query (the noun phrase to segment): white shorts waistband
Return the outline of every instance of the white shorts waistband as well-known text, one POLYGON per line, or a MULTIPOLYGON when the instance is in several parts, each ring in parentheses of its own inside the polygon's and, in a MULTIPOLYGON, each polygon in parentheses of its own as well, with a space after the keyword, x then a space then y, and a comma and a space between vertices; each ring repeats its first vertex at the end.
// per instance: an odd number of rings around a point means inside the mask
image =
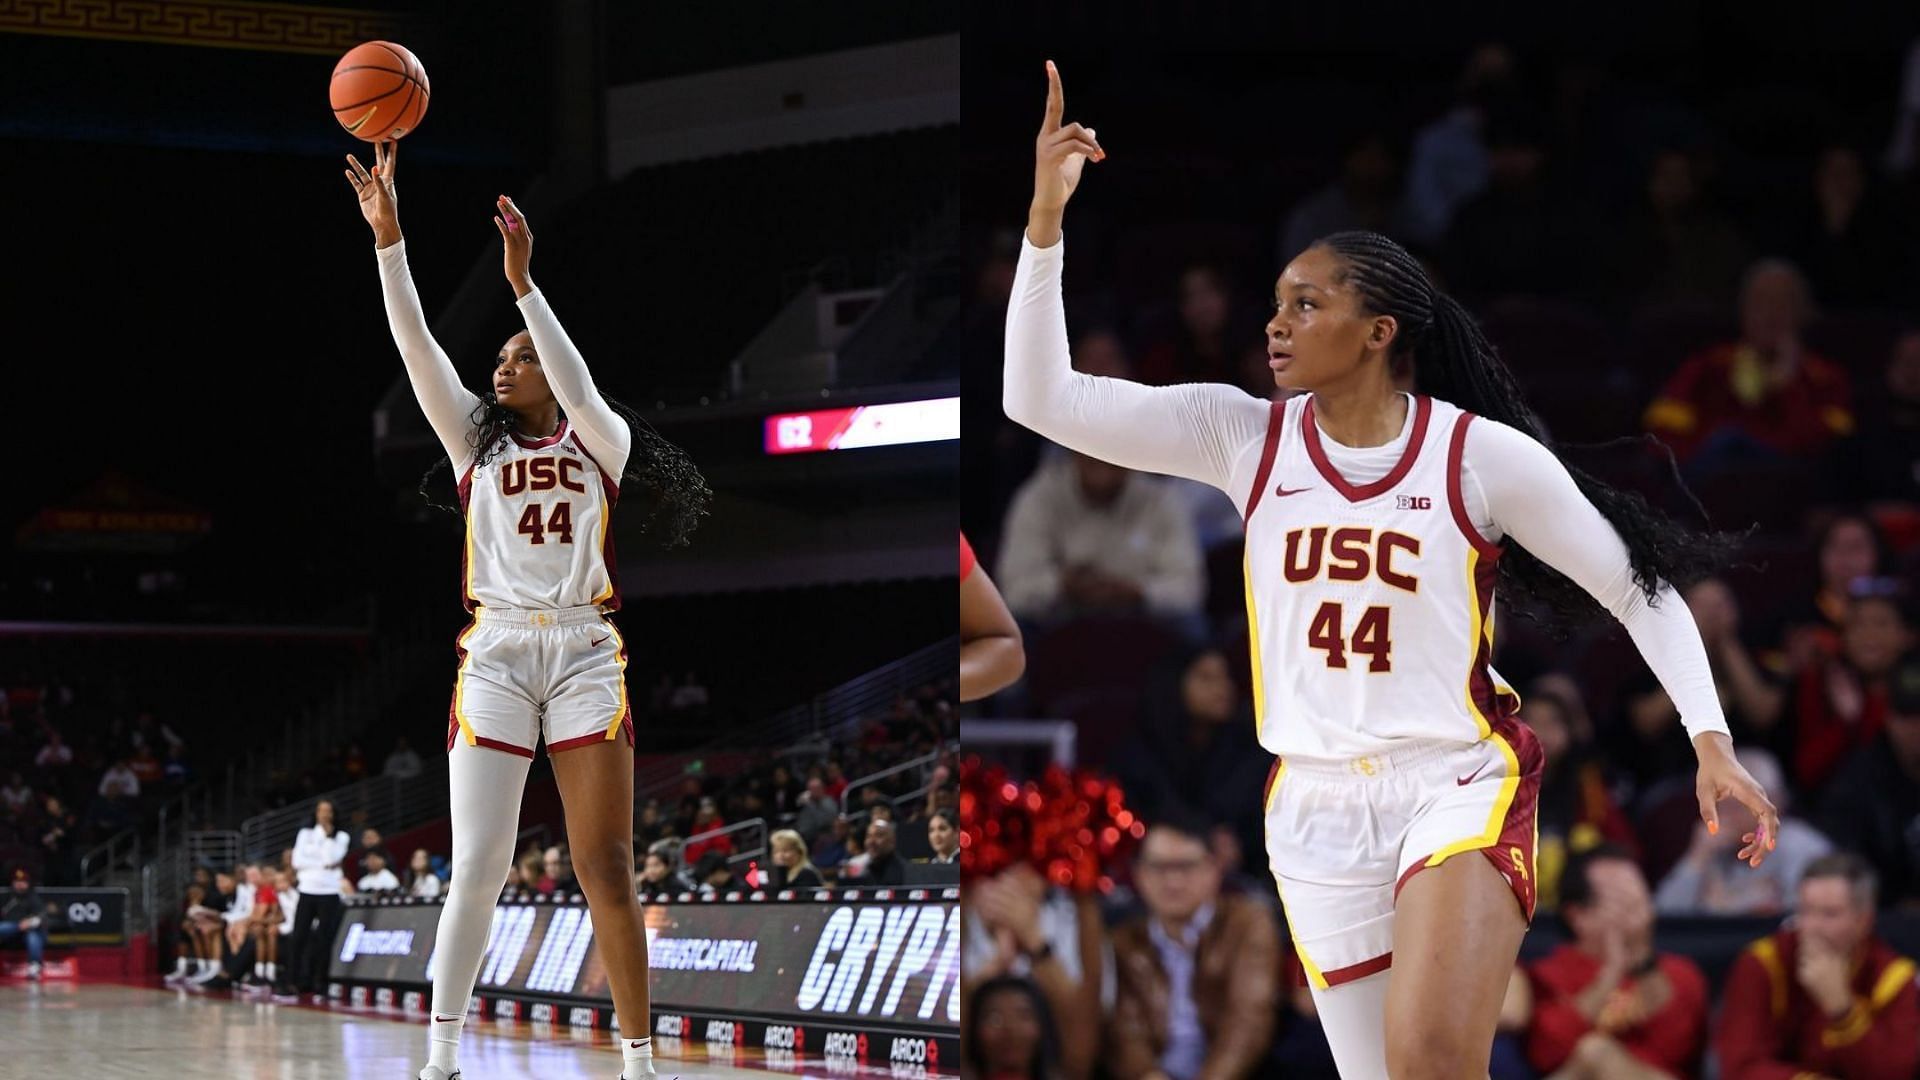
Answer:
POLYGON ((1464 749, 1475 744, 1454 741, 1422 740, 1413 744, 1371 754, 1341 758, 1318 758, 1290 754, 1282 757, 1286 772, 1307 775, 1365 779, 1409 770, 1425 765, 1446 754, 1464 749))
POLYGON ((554 609, 527 609, 488 607, 478 607, 473 614, 477 622, 492 625, 529 628, 553 628, 574 626, 603 621, 605 612, 598 604, 554 609))

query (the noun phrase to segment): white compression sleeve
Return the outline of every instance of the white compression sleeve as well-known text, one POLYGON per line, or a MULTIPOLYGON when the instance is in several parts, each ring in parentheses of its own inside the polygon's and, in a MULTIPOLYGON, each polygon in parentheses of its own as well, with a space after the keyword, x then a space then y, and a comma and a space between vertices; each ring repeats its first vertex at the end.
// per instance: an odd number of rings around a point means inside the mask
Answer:
MULTIPOLYGON (((452 836, 451 880, 438 926, 435 948, 430 1033, 440 1026, 434 1017, 465 1017, 492 923, 494 910, 513 858, 521 796, 532 760, 501 751, 467 745, 464 739, 456 739, 449 756, 450 821, 452 836)), ((433 1062, 451 1072, 451 1060, 433 1062)))
POLYGON ((1058 444, 1125 468, 1191 478, 1224 490, 1237 501, 1246 495, 1229 490, 1234 461, 1251 448, 1256 453, 1264 440, 1269 420, 1269 404, 1225 384, 1190 384, 1168 387, 1151 387, 1126 380, 1088 375, 1072 370, 1061 285, 1064 240, 1042 250, 1023 238, 1006 324, 1004 408, 1008 417, 1058 444))
POLYGON ((1311 991, 1323 1030, 1342 1080, 1388 1080, 1386 1049, 1385 1014, 1390 971, 1383 971, 1324 990, 1313 987, 1311 991))
POLYGON ((615 412, 596 388, 586 362, 556 318, 542 291, 536 287, 518 302, 549 385, 572 427, 577 431, 596 460, 617 479, 624 471, 631 449, 632 431, 625 419, 615 412))
POLYGON ((404 240, 377 251, 390 330, 401 354, 413 391, 432 429, 442 443, 457 476, 474 452, 467 439, 473 427, 472 416, 481 399, 463 386, 449 357, 432 336, 407 264, 404 240))
POLYGON ((1578 488, 1563 464, 1547 448, 1513 427, 1478 417, 1468 429, 1463 457, 1463 497, 1474 522, 1491 525, 1587 591, 1626 628, 1637 649, 1674 702, 1690 739, 1706 732, 1728 733, 1706 652, 1691 612, 1675 588, 1664 583, 1652 605, 1633 579, 1626 546, 1615 529, 1578 488))

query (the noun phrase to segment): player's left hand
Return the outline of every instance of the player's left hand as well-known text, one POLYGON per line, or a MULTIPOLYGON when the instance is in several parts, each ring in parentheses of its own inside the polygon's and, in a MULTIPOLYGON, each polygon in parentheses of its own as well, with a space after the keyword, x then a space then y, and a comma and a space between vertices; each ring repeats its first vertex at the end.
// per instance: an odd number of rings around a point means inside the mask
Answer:
POLYGON ((1728 736, 1716 732, 1701 735, 1694 741, 1699 764, 1695 788, 1701 816, 1711 832, 1717 833, 1719 826, 1717 806, 1721 800, 1730 797, 1749 809, 1757 820, 1755 831, 1741 835, 1742 845, 1736 856, 1757 868, 1777 843, 1780 815, 1765 791, 1736 759, 1728 736))
POLYGON ((530 275, 530 261, 533 236, 525 215, 509 197, 500 195, 496 204, 497 212, 493 219, 503 241, 504 268, 507 279, 514 288, 517 296, 523 296, 532 290, 530 275))

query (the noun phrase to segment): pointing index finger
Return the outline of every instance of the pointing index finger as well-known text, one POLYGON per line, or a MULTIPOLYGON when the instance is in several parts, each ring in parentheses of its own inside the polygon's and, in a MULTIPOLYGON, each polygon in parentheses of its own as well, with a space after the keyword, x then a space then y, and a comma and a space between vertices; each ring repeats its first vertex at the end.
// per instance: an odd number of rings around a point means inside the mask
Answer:
POLYGON ((1057 68, 1053 61, 1049 60, 1045 63, 1048 79, 1048 91, 1042 134, 1050 133, 1059 130, 1064 112, 1064 95, 1061 82, 1057 68))

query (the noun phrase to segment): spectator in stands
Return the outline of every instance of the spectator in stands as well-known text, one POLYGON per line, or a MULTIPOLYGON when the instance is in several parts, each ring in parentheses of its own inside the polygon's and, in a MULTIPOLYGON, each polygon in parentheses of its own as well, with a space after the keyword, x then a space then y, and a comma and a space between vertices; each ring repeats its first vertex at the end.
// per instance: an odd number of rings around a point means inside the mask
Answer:
POLYGON ((1795 707, 1783 741, 1790 748, 1792 776, 1799 790, 1808 796, 1818 792, 1852 750, 1870 744, 1883 728, 1887 709, 1887 679, 1901 655, 1915 643, 1903 585, 1897 579, 1866 579, 1854 583, 1839 658, 1818 661, 1800 672, 1794 688, 1795 707))
POLYGON ((5 787, 0 789, 0 802, 9 814, 18 815, 24 814, 34 802, 34 791, 25 781, 20 772, 16 770, 10 774, 9 781, 5 787))
POLYGON ((92 806, 90 815, 98 828, 110 832, 129 827, 135 819, 142 785, 129 766, 127 756, 122 754, 115 759, 113 764, 102 776, 97 789, 98 797, 92 806))
POLYGON ((831 758, 823 765, 823 775, 827 793, 838 804, 845 805, 845 795, 850 783, 844 772, 841 761, 837 758, 831 758))
POLYGON ((377 828, 367 827, 362 830, 358 850, 351 854, 346 865, 364 867, 365 857, 369 854, 378 852, 390 868, 394 861, 385 846, 383 834, 377 828))
POLYGON ((841 838, 846 853, 839 867, 839 879, 844 882, 863 877, 870 857, 867 847, 867 829, 861 822, 842 817, 848 824, 847 833, 841 838))
POLYGON ((1115 753, 1113 770, 1127 791, 1129 807, 1148 821, 1177 812, 1196 812, 1211 824, 1227 823, 1237 829, 1236 837, 1243 848, 1261 851, 1263 824, 1244 808, 1258 805, 1272 756, 1262 752, 1254 733, 1250 704, 1244 699, 1224 652, 1211 645, 1170 658, 1154 675, 1143 698, 1139 732, 1115 753))
POLYGON ((1887 724, 1871 743, 1855 752, 1836 774, 1823 803, 1819 820, 1830 838, 1865 858, 1875 871, 1883 895, 1890 903, 1911 904, 1920 900, 1920 853, 1916 852, 1915 837, 1920 837, 1920 653, 1906 655, 1888 679, 1887 724))
POLYGON ((1863 403, 1860 432, 1848 443, 1835 472, 1845 494, 1859 501, 1894 501, 1911 508, 1920 505, 1920 329, 1910 329, 1897 336, 1884 374, 1884 392, 1863 403))
POLYGON ((74 847, 80 827, 79 818, 56 796, 48 795, 44 804, 43 822, 38 831, 46 882, 53 885, 65 885, 78 884, 77 862, 74 847))
POLYGON ((33 767, 53 780, 73 764, 73 749, 61 740, 59 731, 48 728, 46 735, 46 744, 33 757, 33 767))
POLYGON ((509 896, 522 893, 530 895, 539 891, 539 883, 543 875, 544 861, 542 854, 536 851, 523 855, 510 871, 506 885, 503 891, 503 898, 509 896))
POLYGON ((636 824, 635 835, 636 844, 643 847, 651 844, 663 838, 666 832, 663 814, 658 799, 648 798, 641 807, 636 824))
POLYGON ((1205 824, 1194 818, 1170 814, 1148 828, 1135 864, 1135 881, 1147 912, 1115 927, 1111 936, 1118 981, 1118 1003, 1108 1027, 1107 1064, 1113 1075, 1135 1077, 1159 1073, 1177 1080, 1199 1077, 1241 1077, 1256 1074, 1268 1051, 1277 1011, 1281 960, 1277 923, 1270 908, 1248 897, 1221 893, 1221 870, 1208 848, 1205 824))
POLYGON ((1016 493, 1007 517, 997 580, 1009 609, 1023 619, 1040 622, 1096 613, 1146 612, 1189 626, 1199 617, 1205 590, 1204 568, 1193 523, 1180 501, 1155 479, 1077 453, 1067 464, 1041 467, 1016 493))
POLYGON ((767 788, 767 799, 775 814, 781 817, 796 813, 800 808, 800 797, 805 789, 794 778, 791 770, 784 762, 775 766, 767 788))
POLYGON ((775 890, 786 889, 819 888, 824 884, 819 869, 812 864, 806 844, 798 832, 791 830, 778 830, 769 838, 772 866, 769 873, 768 888, 775 890))
POLYGON ((1757 736, 1774 728, 1785 703, 1785 691, 1760 661, 1741 635, 1741 614, 1738 601, 1731 588, 1720 578, 1706 578, 1689 587, 1683 594, 1701 633, 1726 716, 1737 734, 1757 736))
POLYGON ((642 858, 638 891, 646 895, 665 893, 673 895, 697 891, 696 885, 676 869, 676 857, 671 848, 649 850, 642 858))
POLYGON ((1548 295, 1569 292, 1584 284, 1581 274, 1586 261, 1566 258, 1565 251, 1590 249, 1578 233, 1584 216, 1569 203, 1568 193, 1550 186, 1548 149, 1544 117, 1526 100, 1515 96, 1489 110, 1487 125, 1489 184, 1458 208, 1441 248, 1441 260, 1452 292, 1469 304, 1510 295, 1548 295))
POLYGON ((164 777, 164 766, 151 747, 146 745, 140 745, 128 760, 128 767, 139 782, 143 790, 158 788, 164 777))
POLYGON ((28 870, 22 867, 13 871, 10 891, 0 905, 0 944, 5 944, 17 936, 23 940, 28 956, 27 979, 36 981, 41 977, 46 938, 46 925, 57 910, 55 905, 42 899, 28 870))
POLYGON ((1891 551, 1882 530, 1868 515, 1855 512, 1844 512, 1827 517, 1820 527, 1817 543, 1819 580, 1815 594, 1799 608, 1788 613, 1785 647, 1790 666, 1797 672, 1822 659, 1840 655, 1850 601, 1856 582, 1889 576, 1893 569, 1891 551))
POLYGON ((443 883, 432 867, 431 856, 426 848, 418 848, 412 855, 407 871, 407 878, 404 887, 409 897, 430 899, 439 897, 443 891, 443 883))
POLYGON ((707 688, 700 683, 695 672, 688 670, 683 681, 673 691, 669 698, 668 706, 671 711, 691 711, 706 707, 710 701, 707 688))
POLYGON ((744 895, 747 891, 745 884, 733 873, 727 854, 714 850, 703 855, 695 867, 695 877, 701 883, 699 891, 702 896, 723 897, 744 895))
POLYGON ((368 767, 364 750, 356 740, 349 743, 345 751, 341 767, 344 780, 348 783, 354 783, 366 778, 368 767))
POLYGON ((1600 762, 1575 735, 1570 720, 1572 706, 1557 695, 1536 689, 1524 698, 1521 717, 1535 733, 1544 757, 1537 818, 1536 893, 1539 908, 1550 910, 1556 905, 1561 874, 1569 859, 1608 842, 1633 852, 1638 847, 1632 828, 1610 794, 1600 762))
POLYGON ((189 782, 192 776, 192 770, 187 758, 187 747, 183 742, 169 745, 162 766, 161 782, 171 790, 177 790, 189 782))
POLYGON ((1725 305, 1732 299, 1739 274, 1749 258, 1748 245, 1731 218, 1716 208, 1703 190, 1701 161, 1683 148, 1670 147, 1654 153, 1647 172, 1641 205, 1617 228, 1618 254, 1611 280, 1628 293, 1620 298, 1643 303, 1725 305))
POLYGON ((711 798, 704 798, 693 821, 685 848, 685 859, 696 864, 706 852, 713 851, 731 855, 735 848, 731 836, 717 831, 726 827, 726 821, 722 818, 716 802, 711 798))
POLYGON ((562 845, 554 845, 547 848, 543 854, 539 875, 535 884, 535 891, 544 896, 560 895, 565 896, 578 891, 578 884, 573 872, 566 848, 562 845))
POLYGON ((1056 1080, 1064 1076, 1075 1077, 1083 1074, 1063 1071, 1059 1032, 1044 995, 1031 980, 1013 976, 996 976, 971 989, 962 1012, 965 1029, 961 1040, 965 1075, 986 1080, 1056 1080))
MULTIPOLYGON (((1400 219, 1395 152, 1384 132, 1359 126, 1351 133, 1342 152, 1339 175, 1331 182, 1300 200, 1287 213, 1275 265, 1284 266, 1320 237, 1347 230, 1364 229, 1391 235, 1404 234, 1400 219)), ((1268 368, 1266 384, 1272 386, 1271 372, 1268 368)))
POLYGON ((959 852, 959 834, 955 817, 951 811, 937 810, 928 817, 928 841, 933 853, 927 861, 934 864, 957 864, 959 852))
POLYGON ((1821 832, 1790 812, 1792 799, 1782 768, 1772 754, 1758 747, 1746 746, 1736 751, 1736 758, 1764 789, 1781 816, 1779 834, 1766 860, 1756 869, 1734 858, 1742 836, 1755 830, 1757 821, 1746 807, 1732 804, 1722 812, 1717 834, 1696 820, 1692 843, 1685 857, 1661 880, 1654 903, 1662 915, 1704 914, 1734 916, 1770 916, 1787 912, 1806 867, 1831 852, 1833 845, 1821 832))
POLYGON ((1483 189, 1490 173, 1485 138, 1487 107, 1511 94, 1513 58, 1506 46, 1490 42, 1474 49, 1462 73, 1457 94, 1449 110, 1422 128, 1413 140, 1408 173, 1405 220, 1410 235, 1422 248, 1437 248, 1450 226, 1456 209, 1483 189))
POLYGON ((1233 382, 1235 329, 1249 325, 1244 313, 1238 312, 1230 276, 1223 267, 1207 263, 1192 263, 1182 270, 1178 284, 1177 319, 1170 333, 1143 349, 1135 379, 1153 386, 1187 382, 1233 382))
POLYGON ((842 815, 836 817, 827 833, 812 844, 814 863, 824 870, 845 872, 847 862, 854 854, 854 840, 851 820, 842 815))
POLYGON ((423 772, 421 758, 411 747, 405 736, 398 736, 383 766, 382 775, 404 780, 417 778, 423 772))
POLYGON ((1906 1080, 1920 1064, 1920 996, 1916 996, 1915 965, 1874 933, 1877 883, 1872 869, 1858 856, 1841 852, 1811 864, 1800 885, 1794 925, 1755 942, 1736 961, 1726 981, 1716 1045, 1723 1080, 1764 1080, 1812 1074, 1846 1080, 1906 1080))
POLYGON ((356 890, 361 893, 375 893, 396 892, 401 889, 401 881, 388 866, 384 849, 372 849, 363 854, 363 866, 366 872, 356 881, 356 890))
POLYGON ((890 819, 877 817, 869 822, 865 836, 866 861, 854 884, 866 886, 898 886, 904 883, 906 863, 896 853, 897 827, 890 819))
MULTIPOLYGON (((1102 1011, 1115 1003, 1115 987, 1112 957, 1097 901, 1089 894, 1074 894, 1052 886, 1031 866, 1021 863, 991 878, 969 883, 963 891, 962 985, 987 984, 1009 976, 1029 983, 1042 995, 1049 1014, 1058 1019, 1058 1063, 1067 1077, 1083 1077, 1091 1071, 1098 1056, 1102 1011)), ((968 999, 978 1001, 977 992, 968 999)))
POLYGON ((1653 944, 1654 911, 1645 881, 1630 852, 1604 844, 1572 858, 1561 881, 1561 913, 1574 939, 1528 966, 1534 1002, 1527 1056, 1538 1069, 1569 1078, 1631 1079, 1695 1075, 1706 1043, 1710 992, 1704 975, 1689 958, 1655 951, 1653 944))
POLYGON ((794 823, 794 829, 809 840, 810 844, 816 843, 833 829, 835 820, 840 817, 840 809, 837 803, 826 791, 825 781, 821 777, 815 776, 808 779, 805 790, 798 800, 799 810, 794 823))
POLYGON ((1741 463, 1814 458, 1827 450, 1834 440, 1854 430, 1850 385, 1844 369, 1805 347, 1800 334, 1811 314, 1811 303, 1805 280, 1796 266, 1782 259, 1763 259, 1747 269, 1740 292, 1741 339, 1709 348, 1685 361, 1644 414, 1647 428, 1664 439, 1695 472, 1715 471, 1741 463))
POLYGON ((1906 248, 1913 242, 1904 222, 1869 185, 1866 167, 1858 151, 1849 146, 1835 144, 1821 150, 1812 169, 1811 199, 1805 204, 1791 246, 1796 261, 1806 268, 1816 298, 1827 305, 1865 307, 1887 305, 1903 298, 1909 265, 1906 248))
MULTIPOLYGON (((275 991, 282 995, 314 992, 326 969, 326 959, 341 918, 342 869, 349 845, 348 834, 334 827, 334 807, 330 801, 320 800, 315 807, 314 824, 298 832, 292 860, 297 877, 283 878, 287 885, 275 884, 283 915, 290 916, 274 932, 288 935, 287 963, 275 991)), ((267 958, 276 959, 277 952, 267 958)))

